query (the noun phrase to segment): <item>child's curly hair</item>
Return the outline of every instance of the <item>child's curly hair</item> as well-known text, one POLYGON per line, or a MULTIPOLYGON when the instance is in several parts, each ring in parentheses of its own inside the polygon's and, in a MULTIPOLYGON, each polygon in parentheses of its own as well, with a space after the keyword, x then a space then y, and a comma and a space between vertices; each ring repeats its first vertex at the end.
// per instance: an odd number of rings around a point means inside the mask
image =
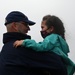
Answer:
POLYGON ((65 29, 62 21, 56 16, 52 15, 53 16, 49 15, 45 15, 47 16, 44 16, 42 20, 44 20, 42 21, 46 20, 46 24, 49 29, 52 25, 54 28, 54 33, 58 34, 59 35, 64 39, 65 39, 65 29))

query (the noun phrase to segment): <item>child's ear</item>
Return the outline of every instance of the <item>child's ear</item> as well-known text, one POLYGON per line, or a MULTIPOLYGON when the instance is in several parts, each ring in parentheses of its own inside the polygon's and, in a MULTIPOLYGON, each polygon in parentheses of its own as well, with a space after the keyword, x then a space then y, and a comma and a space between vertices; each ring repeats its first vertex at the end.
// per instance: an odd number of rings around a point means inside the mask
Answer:
POLYGON ((54 31, 54 27, 52 25, 50 28, 51 33, 52 32, 54 31))

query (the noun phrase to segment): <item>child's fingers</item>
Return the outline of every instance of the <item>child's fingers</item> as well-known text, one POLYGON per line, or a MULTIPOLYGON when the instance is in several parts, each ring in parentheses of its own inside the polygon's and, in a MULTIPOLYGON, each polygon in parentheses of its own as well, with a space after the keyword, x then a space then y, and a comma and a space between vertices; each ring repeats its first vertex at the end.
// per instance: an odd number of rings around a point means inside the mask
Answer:
POLYGON ((13 45, 15 48, 22 45, 23 41, 24 40, 18 40, 16 41, 15 41, 13 45))
POLYGON ((18 41, 15 41, 13 45, 15 47, 19 46, 17 45, 18 43, 18 41))
POLYGON ((19 47, 17 46, 19 45, 15 44, 15 48, 19 47))

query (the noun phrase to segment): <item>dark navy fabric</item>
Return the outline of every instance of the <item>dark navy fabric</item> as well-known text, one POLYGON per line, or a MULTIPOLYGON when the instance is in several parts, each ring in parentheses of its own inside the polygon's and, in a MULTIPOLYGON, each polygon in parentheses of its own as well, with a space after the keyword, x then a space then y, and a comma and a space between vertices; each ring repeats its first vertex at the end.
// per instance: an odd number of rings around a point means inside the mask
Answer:
MULTIPOLYGON (((52 53, 48 52, 36 52, 30 48, 20 47, 15 48, 13 47, 13 43, 17 40, 26 39, 26 38, 30 39, 30 36, 19 33, 5 33, 3 36, 3 41, 4 45, 1 51, 0 56, 0 75, 38 75, 36 74, 40 75, 44 75, 41 70, 49 70, 49 71, 51 74, 51 75, 58 75, 56 74, 60 75, 60 74, 63 75, 67 75, 66 73, 66 69, 63 63, 62 62, 61 58, 57 55, 51 52, 52 53), (54 74, 51 73, 56 73, 54 74), (42 72, 39 72, 40 71, 42 72)), ((42 71, 44 72, 46 71, 42 71)))
POLYGON ((34 22, 29 20, 28 17, 21 12, 19 11, 13 11, 11 12, 6 16, 5 21, 5 25, 6 25, 13 22, 18 22, 22 21, 29 24, 30 25, 34 25, 36 23, 34 22))

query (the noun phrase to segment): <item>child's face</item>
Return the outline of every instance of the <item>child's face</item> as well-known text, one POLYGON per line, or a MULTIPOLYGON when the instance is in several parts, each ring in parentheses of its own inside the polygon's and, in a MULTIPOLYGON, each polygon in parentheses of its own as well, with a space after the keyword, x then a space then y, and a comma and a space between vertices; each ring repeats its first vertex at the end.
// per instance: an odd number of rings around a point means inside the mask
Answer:
POLYGON ((46 20, 44 20, 43 22, 42 20, 41 27, 41 31, 45 31, 49 28, 46 26, 46 20))
POLYGON ((41 31, 46 31, 48 33, 52 33, 54 29, 54 27, 52 25, 49 29, 46 24, 46 20, 44 20, 43 22, 42 20, 41 27, 41 31))
POLYGON ((43 22, 42 20, 41 27, 41 34, 43 38, 44 38, 52 33, 54 29, 52 25, 49 29, 46 24, 46 20, 44 20, 43 22))

